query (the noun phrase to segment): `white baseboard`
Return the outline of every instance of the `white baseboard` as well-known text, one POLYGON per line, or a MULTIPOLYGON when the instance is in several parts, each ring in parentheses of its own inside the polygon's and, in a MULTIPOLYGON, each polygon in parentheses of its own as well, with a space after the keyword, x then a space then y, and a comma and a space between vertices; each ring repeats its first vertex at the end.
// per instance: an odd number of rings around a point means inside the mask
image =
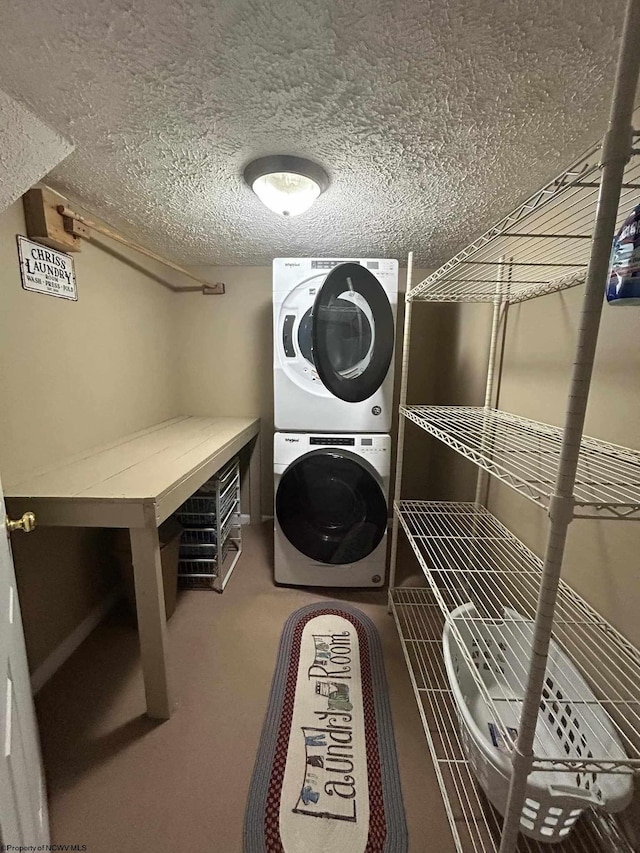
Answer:
POLYGON ((118 585, 102 600, 72 632, 40 665, 31 676, 32 692, 34 696, 99 624, 123 594, 123 587, 118 585))

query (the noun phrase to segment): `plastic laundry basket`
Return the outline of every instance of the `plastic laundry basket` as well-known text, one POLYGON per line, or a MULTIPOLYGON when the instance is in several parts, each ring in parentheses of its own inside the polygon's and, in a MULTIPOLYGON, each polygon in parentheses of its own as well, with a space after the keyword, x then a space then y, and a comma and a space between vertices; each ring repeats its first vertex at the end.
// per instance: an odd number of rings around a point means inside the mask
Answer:
MULTIPOLYGON (((443 637, 445 665, 455 700, 465 752, 475 775, 490 801, 501 814, 505 815, 511 774, 510 745, 505 742, 504 732, 516 736, 532 645, 533 623, 509 608, 504 610, 505 621, 496 623, 480 619, 473 604, 469 603, 459 607, 451 613, 457 631, 495 706, 499 719, 484 699, 450 624, 446 624, 443 637)), ((535 756, 561 759, 595 757, 622 760, 625 754, 610 719, 574 666, 553 641, 550 649, 534 747, 535 756)), ((559 842, 567 837, 584 808, 594 806, 613 813, 629 805, 633 791, 632 771, 625 768, 621 772, 607 773, 578 770, 534 770, 528 778, 526 799, 520 819, 521 833, 542 842, 559 842)))

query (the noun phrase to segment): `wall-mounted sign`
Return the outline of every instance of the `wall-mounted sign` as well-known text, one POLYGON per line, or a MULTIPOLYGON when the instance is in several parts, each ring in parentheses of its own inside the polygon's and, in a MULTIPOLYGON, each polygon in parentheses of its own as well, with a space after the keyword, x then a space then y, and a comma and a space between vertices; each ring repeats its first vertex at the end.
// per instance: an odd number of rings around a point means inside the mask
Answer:
POLYGON ((17 238, 22 284, 24 289, 76 301, 78 298, 73 260, 71 256, 29 240, 19 234, 17 238))

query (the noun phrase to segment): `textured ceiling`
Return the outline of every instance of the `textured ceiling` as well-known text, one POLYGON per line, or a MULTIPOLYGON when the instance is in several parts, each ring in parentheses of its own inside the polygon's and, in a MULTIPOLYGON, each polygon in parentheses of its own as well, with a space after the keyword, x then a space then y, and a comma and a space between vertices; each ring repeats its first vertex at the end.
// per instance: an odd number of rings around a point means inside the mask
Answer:
POLYGON ((51 174, 50 183, 108 221, 188 264, 263 264, 280 255, 404 256, 413 248, 419 265, 427 268, 441 262, 591 144, 604 131, 624 8, 622 0, 577 3, 573 0, 261 0, 123 0, 34 0, 28 3, 2 0, 0 85, 75 143, 75 151, 51 174), (268 211, 244 184, 240 173, 249 159, 271 153, 291 153, 317 159, 331 176, 331 187, 307 214, 284 221, 268 211))
POLYGON ((44 176, 71 152, 73 147, 70 142, 46 125, 28 109, 0 89, 0 211, 7 207, 44 176))

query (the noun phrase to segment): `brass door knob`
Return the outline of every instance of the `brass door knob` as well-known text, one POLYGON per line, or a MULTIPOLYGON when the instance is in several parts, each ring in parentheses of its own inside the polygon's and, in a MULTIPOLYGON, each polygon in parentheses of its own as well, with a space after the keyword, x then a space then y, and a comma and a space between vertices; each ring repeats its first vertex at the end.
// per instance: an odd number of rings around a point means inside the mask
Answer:
POLYGON ((8 531, 12 532, 17 530, 21 530, 26 533, 32 532, 36 526, 36 515, 32 512, 25 512, 21 518, 17 520, 6 519, 6 526, 8 531))

